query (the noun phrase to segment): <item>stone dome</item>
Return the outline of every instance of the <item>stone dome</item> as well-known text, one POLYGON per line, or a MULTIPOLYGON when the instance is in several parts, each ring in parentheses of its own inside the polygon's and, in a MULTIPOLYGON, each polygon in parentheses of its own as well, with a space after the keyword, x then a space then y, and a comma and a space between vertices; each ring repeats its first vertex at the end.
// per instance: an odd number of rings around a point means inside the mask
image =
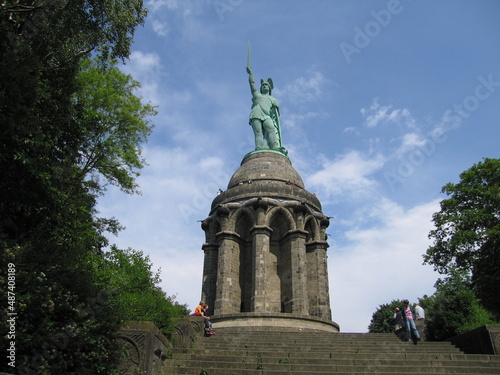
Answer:
POLYGON ((304 189, 304 184, 298 172, 293 168, 290 160, 281 154, 269 152, 252 153, 243 160, 240 167, 235 171, 228 184, 228 190, 241 182, 251 180, 254 182, 259 181, 277 181, 290 182, 304 189))
POLYGON ((310 204, 319 211, 321 211, 321 205, 316 196, 305 190, 303 181, 298 172, 293 168, 290 160, 282 154, 268 151, 250 153, 243 160, 240 167, 235 171, 228 184, 227 190, 221 193, 212 203, 212 209, 220 204, 225 203, 244 200, 257 197, 264 197, 276 199, 291 200, 296 200, 310 204))

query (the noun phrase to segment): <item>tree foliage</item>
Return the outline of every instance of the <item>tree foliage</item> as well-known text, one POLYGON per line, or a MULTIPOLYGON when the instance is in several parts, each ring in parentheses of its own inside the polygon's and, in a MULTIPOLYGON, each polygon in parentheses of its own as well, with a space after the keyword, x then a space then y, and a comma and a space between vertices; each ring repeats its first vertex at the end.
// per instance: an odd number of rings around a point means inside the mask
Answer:
MULTIPOLYGON (((139 84, 118 70, 115 60, 128 58, 134 29, 144 22, 146 11, 142 6, 142 0, 119 1, 115 0, 5 0, 0 5, 0 120, 2 127, 0 134, 0 242, 2 262, 16 264, 16 310, 20 317, 16 329, 16 369, 21 374, 113 374, 119 352, 113 339, 124 315, 116 306, 116 299, 98 280, 95 262, 97 256, 106 264, 101 251, 108 245, 105 232, 117 233, 121 226, 113 219, 100 219, 96 210, 96 199, 110 182, 129 193, 137 190, 135 179, 144 162, 139 149, 152 129, 147 118, 155 112, 151 106, 143 104, 133 91, 139 84)), ((5 334, 6 309, 2 307, 1 336, 5 334)), ((2 362, 0 371, 12 372, 12 368, 2 362)), ((0 350, 5 353, 6 340, 0 340, 0 350)), ((2 274, 0 282, 5 295, 5 278, 2 274)))
MULTIPOLYGON (((494 315, 481 306, 480 302, 472 289, 471 280, 466 271, 451 270, 449 276, 436 282, 434 294, 430 296, 425 295, 418 299, 419 305, 425 310, 426 322, 426 339, 433 341, 442 341, 486 324, 494 324, 494 315)), ((390 333, 394 332, 393 316, 395 307, 403 307, 403 300, 394 300, 389 303, 380 305, 373 315, 369 328, 369 332, 390 333)))
POLYGON ((87 59, 82 61, 81 70, 77 77, 77 81, 79 90, 74 94, 73 99, 76 110, 77 121, 82 129, 82 135, 77 152, 77 162, 83 176, 91 179, 95 189, 101 190, 100 177, 104 177, 105 181, 120 187, 124 191, 130 193, 134 192, 136 188, 135 178, 144 164, 140 149, 136 146, 145 142, 150 134, 151 130, 148 117, 156 114, 155 110, 151 105, 142 103, 140 98, 133 93, 141 85, 129 75, 125 74, 118 69, 116 61, 107 62, 97 59, 91 60, 87 59))
POLYGON ((480 305, 479 300, 472 289, 472 284, 470 278, 465 271, 451 270, 450 275, 444 279, 439 279, 436 283, 436 292, 421 305, 426 309, 427 327, 428 335, 431 340, 441 341, 484 325, 494 323, 493 315, 480 305))
POLYGON ((122 320, 152 321, 167 335, 171 333, 172 323, 171 318, 188 315, 189 311, 185 305, 181 305, 176 302, 174 297, 167 297, 164 291, 159 286, 160 280, 160 270, 153 272, 150 259, 141 252, 133 249, 120 250, 116 246, 112 246, 110 251, 103 254, 104 262, 99 257, 96 264, 98 268, 97 272, 99 283, 113 298, 113 302, 120 313, 122 320))
POLYGON ((500 315, 500 299, 496 286, 500 284, 500 159, 491 159, 485 158, 483 162, 478 163, 460 175, 460 182, 456 184, 449 183, 443 187, 442 192, 451 197, 441 202, 441 211, 434 214, 433 219, 436 228, 430 232, 429 237, 435 241, 424 256, 425 263, 432 264, 437 271, 443 274, 448 274, 455 269, 469 271, 472 275, 472 284, 483 305, 500 315))
POLYGON ((403 306, 403 300, 394 300, 387 304, 379 305, 378 309, 373 313, 371 321, 368 327, 370 333, 394 333, 394 323, 393 319, 395 308, 403 306))

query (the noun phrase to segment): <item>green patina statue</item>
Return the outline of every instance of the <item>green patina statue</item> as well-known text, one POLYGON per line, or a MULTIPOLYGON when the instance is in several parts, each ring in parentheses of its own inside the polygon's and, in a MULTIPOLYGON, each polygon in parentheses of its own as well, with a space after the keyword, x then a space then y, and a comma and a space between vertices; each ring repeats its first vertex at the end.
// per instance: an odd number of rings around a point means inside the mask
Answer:
POLYGON ((252 127, 255 138, 255 150, 272 150, 287 155, 287 151, 282 145, 282 140, 280 122, 279 118, 280 114, 278 101, 271 95, 273 87, 273 81, 269 77, 267 81, 261 80, 261 86, 259 91, 257 89, 250 65, 250 55, 248 46, 247 72, 249 75, 249 82, 252 95, 252 108, 249 118, 249 122, 252 127))

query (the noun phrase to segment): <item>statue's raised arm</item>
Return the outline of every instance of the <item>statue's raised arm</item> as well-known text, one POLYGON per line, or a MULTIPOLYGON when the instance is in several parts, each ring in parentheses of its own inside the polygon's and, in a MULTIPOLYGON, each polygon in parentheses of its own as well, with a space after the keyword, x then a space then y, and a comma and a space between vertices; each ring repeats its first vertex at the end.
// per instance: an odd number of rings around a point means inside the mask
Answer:
POLYGON ((249 75, 249 81, 252 97, 256 91, 257 93, 257 88, 255 82, 250 66, 247 66, 247 72, 249 75))

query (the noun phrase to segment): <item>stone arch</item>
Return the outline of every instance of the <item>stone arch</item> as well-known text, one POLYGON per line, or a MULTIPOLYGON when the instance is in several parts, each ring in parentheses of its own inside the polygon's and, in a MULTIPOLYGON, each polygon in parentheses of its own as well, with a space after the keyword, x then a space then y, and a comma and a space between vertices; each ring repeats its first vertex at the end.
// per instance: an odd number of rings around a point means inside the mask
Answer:
POLYGON ((307 216, 304 221, 304 226, 303 230, 307 232, 306 240, 306 244, 311 242, 320 240, 320 229, 317 221, 313 215, 307 215, 307 216))
POLYGON ((292 280, 291 257, 291 244, 288 234, 296 228, 296 223, 292 213, 287 209, 283 207, 275 207, 269 211, 266 220, 267 226, 271 228, 270 235, 268 258, 268 268, 269 272, 268 277, 268 299, 271 312, 292 312, 289 308, 289 302, 292 298, 292 280))
POLYGON ((206 242, 209 243, 216 243, 216 234, 221 231, 221 226, 222 226, 221 222, 219 218, 216 218, 210 222, 208 227, 208 231, 206 231, 206 242))
POLYGON ((265 225, 270 226, 272 226, 270 224, 273 220, 276 215, 281 214, 286 221, 285 225, 288 225, 289 230, 295 230, 296 228, 296 222, 294 217, 292 213, 287 209, 281 206, 276 206, 278 207, 271 208, 267 214, 265 218, 265 225))
POLYGON ((244 215, 246 215, 252 224, 252 226, 255 225, 256 221, 256 217, 255 212, 251 209, 247 207, 242 207, 240 208, 239 208, 230 215, 228 224, 229 230, 234 230, 236 233, 236 229, 237 221, 244 215))

